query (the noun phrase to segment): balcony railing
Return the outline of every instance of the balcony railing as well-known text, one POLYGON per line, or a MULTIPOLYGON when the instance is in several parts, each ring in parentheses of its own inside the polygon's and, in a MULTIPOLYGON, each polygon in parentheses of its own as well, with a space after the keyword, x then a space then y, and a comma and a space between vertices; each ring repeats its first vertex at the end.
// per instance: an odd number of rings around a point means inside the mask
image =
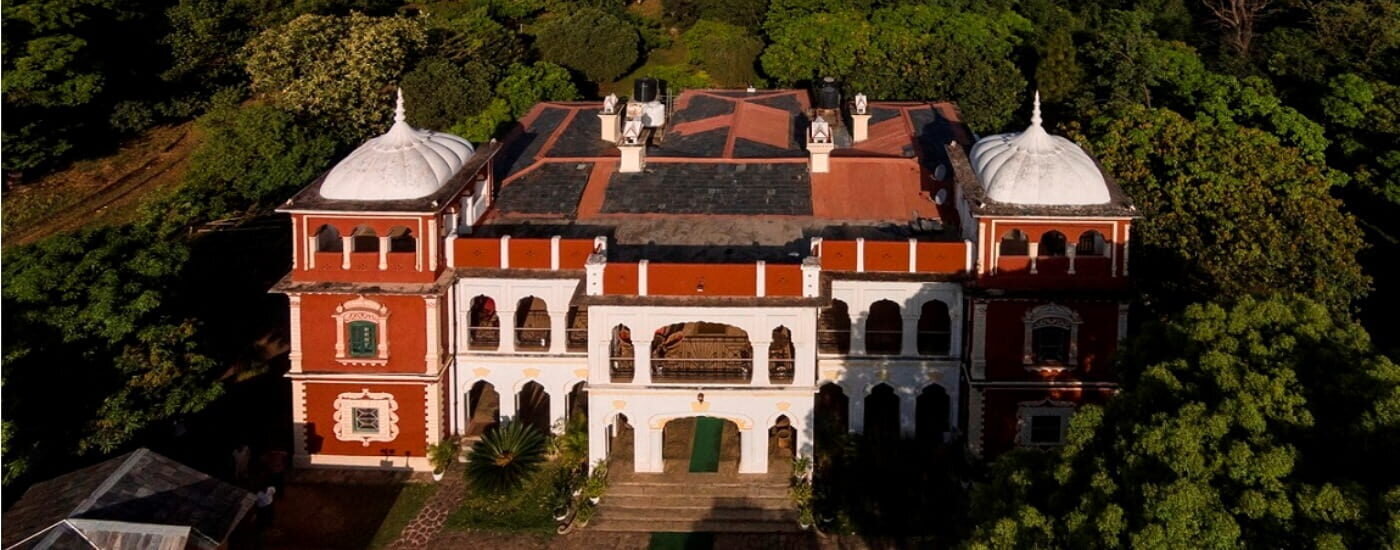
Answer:
POLYGON ((851 334, 849 329, 819 329, 817 332, 817 344, 819 353, 826 354, 844 354, 849 353, 851 338, 851 334))
POLYGON ((917 343, 918 352, 920 355, 939 356, 946 356, 950 354, 951 344, 951 332, 946 330, 940 331, 919 331, 917 343))
POLYGON ((566 329, 566 351, 571 352, 587 352, 587 340, 588 330, 585 326, 581 328, 570 328, 566 329))
POLYGON ((652 358, 652 380, 666 382, 745 383, 751 381, 752 367, 752 360, 747 358, 716 359, 710 358, 652 358))
POLYGON ((635 373, 635 360, 631 357, 612 357, 610 360, 610 381, 614 383, 624 383, 632 381, 635 373))
POLYGON ((495 350, 499 348, 500 337, 499 334, 499 326, 468 326, 468 349, 473 350, 495 350))
POLYGON ((550 347, 550 328, 517 328, 515 334, 515 344, 517 350, 530 351, 547 351, 550 347))
POLYGON ((866 329, 866 353, 874 355, 897 355, 901 353, 902 345, 902 330, 878 330, 866 329))
POLYGON ((770 382, 776 384, 789 384, 794 381, 795 363, 794 359, 778 359, 770 358, 769 362, 770 382))

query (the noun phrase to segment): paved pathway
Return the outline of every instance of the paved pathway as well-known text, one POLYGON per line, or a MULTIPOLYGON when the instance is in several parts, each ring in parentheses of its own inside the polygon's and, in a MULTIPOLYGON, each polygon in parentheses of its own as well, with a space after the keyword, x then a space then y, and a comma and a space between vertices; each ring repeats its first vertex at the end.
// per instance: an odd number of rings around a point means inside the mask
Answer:
POLYGON ((416 516, 404 528, 397 539, 389 546, 389 550, 416 550, 426 547, 442 528, 448 515, 458 508, 465 496, 465 479, 463 465, 455 462, 448 469, 443 480, 438 483, 437 491, 430 497, 416 516))

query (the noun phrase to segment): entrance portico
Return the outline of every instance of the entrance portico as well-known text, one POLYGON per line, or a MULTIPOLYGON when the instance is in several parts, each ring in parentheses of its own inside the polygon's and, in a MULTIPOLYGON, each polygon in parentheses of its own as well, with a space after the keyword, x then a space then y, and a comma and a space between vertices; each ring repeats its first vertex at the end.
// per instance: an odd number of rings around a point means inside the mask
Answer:
POLYGON ((769 472, 769 429, 781 423, 792 427, 793 444, 799 456, 812 456, 811 425, 813 400, 810 390, 773 390, 733 389, 709 386, 692 388, 640 388, 615 385, 591 386, 589 393, 590 410, 605 413, 590 416, 590 464, 607 458, 611 451, 621 465, 630 462, 634 473, 662 473, 667 471, 666 462, 667 425, 674 421, 702 417, 716 418, 733 424, 725 432, 726 437, 738 437, 737 474, 763 474, 769 472), (621 432, 622 417, 631 425, 631 461, 616 456, 623 448, 609 448, 609 436, 621 432))

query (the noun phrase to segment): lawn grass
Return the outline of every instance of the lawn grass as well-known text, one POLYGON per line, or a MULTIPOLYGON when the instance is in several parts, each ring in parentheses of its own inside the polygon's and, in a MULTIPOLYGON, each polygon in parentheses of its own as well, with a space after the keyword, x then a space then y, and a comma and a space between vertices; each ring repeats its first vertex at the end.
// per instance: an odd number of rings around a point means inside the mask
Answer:
POLYGON ((460 507, 447 518, 445 528, 458 531, 477 530, 512 533, 528 533, 550 535, 555 533, 556 523, 553 518, 552 502, 553 478, 560 466, 555 462, 547 462, 519 488, 511 494, 494 494, 476 490, 468 484, 466 497, 460 507))
POLYGON ((417 483, 407 483, 402 488, 395 501, 377 530, 368 548, 374 550, 384 548, 397 539, 404 528, 419 512, 438 488, 437 484, 417 483))

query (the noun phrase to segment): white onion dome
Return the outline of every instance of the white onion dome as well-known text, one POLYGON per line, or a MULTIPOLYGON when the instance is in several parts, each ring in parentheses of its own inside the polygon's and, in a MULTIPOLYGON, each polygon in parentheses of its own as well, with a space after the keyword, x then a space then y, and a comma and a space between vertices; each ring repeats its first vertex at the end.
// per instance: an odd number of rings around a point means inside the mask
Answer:
POLYGON ((998 203, 1036 205, 1087 205, 1109 203, 1111 199, 1105 179, 1095 163, 1078 145, 1063 137, 1050 135, 1041 127, 1040 104, 1037 92, 1030 126, 1023 132, 994 135, 979 140, 970 150, 969 159, 987 198, 998 203))
POLYGON ((454 135, 412 128, 406 121, 402 94, 399 90, 394 123, 387 132, 366 142, 341 161, 329 172, 320 188, 320 195, 326 199, 376 201, 414 199, 428 196, 439 190, 463 165, 473 154, 475 148, 466 140, 454 135))

